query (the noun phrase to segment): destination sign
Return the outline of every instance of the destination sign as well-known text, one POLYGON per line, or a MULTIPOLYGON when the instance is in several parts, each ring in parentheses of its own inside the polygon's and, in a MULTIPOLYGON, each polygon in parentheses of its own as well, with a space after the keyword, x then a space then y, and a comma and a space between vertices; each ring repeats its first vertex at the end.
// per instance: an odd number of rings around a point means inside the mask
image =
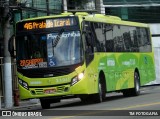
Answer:
POLYGON ((60 27, 71 26, 76 25, 76 23, 75 18, 55 18, 55 19, 35 20, 31 21, 21 22, 17 24, 17 30, 29 30, 42 29, 49 28, 60 27))
POLYGON ((32 59, 24 60, 20 60, 20 66, 22 67, 31 65, 35 65, 44 61, 43 60, 42 58, 37 58, 39 59, 32 59))

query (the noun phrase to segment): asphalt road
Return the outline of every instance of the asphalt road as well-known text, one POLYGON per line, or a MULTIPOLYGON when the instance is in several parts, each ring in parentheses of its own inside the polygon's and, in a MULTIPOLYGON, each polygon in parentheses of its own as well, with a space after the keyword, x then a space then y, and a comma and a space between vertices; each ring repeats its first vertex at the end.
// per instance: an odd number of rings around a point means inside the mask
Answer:
MULTIPOLYGON (((37 112, 41 111, 42 117, 33 117, 36 119, 83 119, 100 119, 98 118, 105 119, 155 119, 159 119, 160 117, 160 86, 155 86, 153 87, 146 87, 141 89, 141 95, 133 97, 125 97, 120 93, 115 93, 107 94, 105 101, 101 103, 91 103, 85 104, 80 101, 80 99, 76 98, 73 99, 63 100, 60 103, 52 104, 50 109, 43 110, 40 105, 33 106, 28 108, 28 107, 20 109, 19 110, 29 111, 33 112, 37 112)), ((20 117, 14 116, 16 117, 11 117, 12 119, 17 118, 18 118, 22 119, 22 117, 20 117)), ((2 117, 7 119, 10 117, 2 117)), ((23 117, 23 119, 26 118, 28 117, 23 117)))

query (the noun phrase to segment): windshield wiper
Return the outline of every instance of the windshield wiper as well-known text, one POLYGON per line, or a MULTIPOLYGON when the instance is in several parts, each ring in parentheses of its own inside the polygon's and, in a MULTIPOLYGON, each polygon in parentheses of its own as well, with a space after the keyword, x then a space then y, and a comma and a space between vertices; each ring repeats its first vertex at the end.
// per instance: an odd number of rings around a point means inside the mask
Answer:
POLYGON ((52 46, 55 47, 56 47, 59 41, 61 36, 64 31, 64 29, 61 29, 58 33, 57 37, 56 37, 52 43, 52 46))

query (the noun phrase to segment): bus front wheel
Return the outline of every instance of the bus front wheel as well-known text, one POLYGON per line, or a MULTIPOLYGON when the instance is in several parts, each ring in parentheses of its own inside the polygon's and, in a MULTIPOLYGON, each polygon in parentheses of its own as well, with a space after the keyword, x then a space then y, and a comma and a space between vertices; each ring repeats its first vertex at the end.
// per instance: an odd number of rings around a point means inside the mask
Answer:
POLYGON ((46 99, 40 99, 41 107, 44 109, 49 109, 50 107, 50 102, 46 99))
POLYGON ((99 103, 101 103, 105 98, 106 93, 105 92, 105 84, 101 81, 99 81, 98 88, 98 93, 94 95, 94 102, 99 103))

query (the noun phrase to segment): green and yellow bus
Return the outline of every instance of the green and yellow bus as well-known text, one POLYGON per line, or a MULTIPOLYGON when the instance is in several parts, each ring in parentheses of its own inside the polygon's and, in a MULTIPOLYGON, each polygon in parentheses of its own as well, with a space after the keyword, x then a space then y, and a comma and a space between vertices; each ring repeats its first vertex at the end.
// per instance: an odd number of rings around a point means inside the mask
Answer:
POLYGON ((79 97, 83 101, 93 101, 98 103, 103 101, 105 99, 106 93, 113 92, 122 92, 124 96, 137 96, 140 92, 140 87, 156 79, 155 78, 154 58, 153 53, 150 32, 148 25, 141 23, 125 21, 122 20, 118 17, 99 14, 91 14, 80 12, 74 14, 70 13, 63 13, 59 15, 35 18, 19 21, 16 25, 15 42, 16 40, 16 50, 17 72, 21 99, 30 99, 39 98, 43 109, 50 108, 50 104, 57 102, 65 98, 79 97))

